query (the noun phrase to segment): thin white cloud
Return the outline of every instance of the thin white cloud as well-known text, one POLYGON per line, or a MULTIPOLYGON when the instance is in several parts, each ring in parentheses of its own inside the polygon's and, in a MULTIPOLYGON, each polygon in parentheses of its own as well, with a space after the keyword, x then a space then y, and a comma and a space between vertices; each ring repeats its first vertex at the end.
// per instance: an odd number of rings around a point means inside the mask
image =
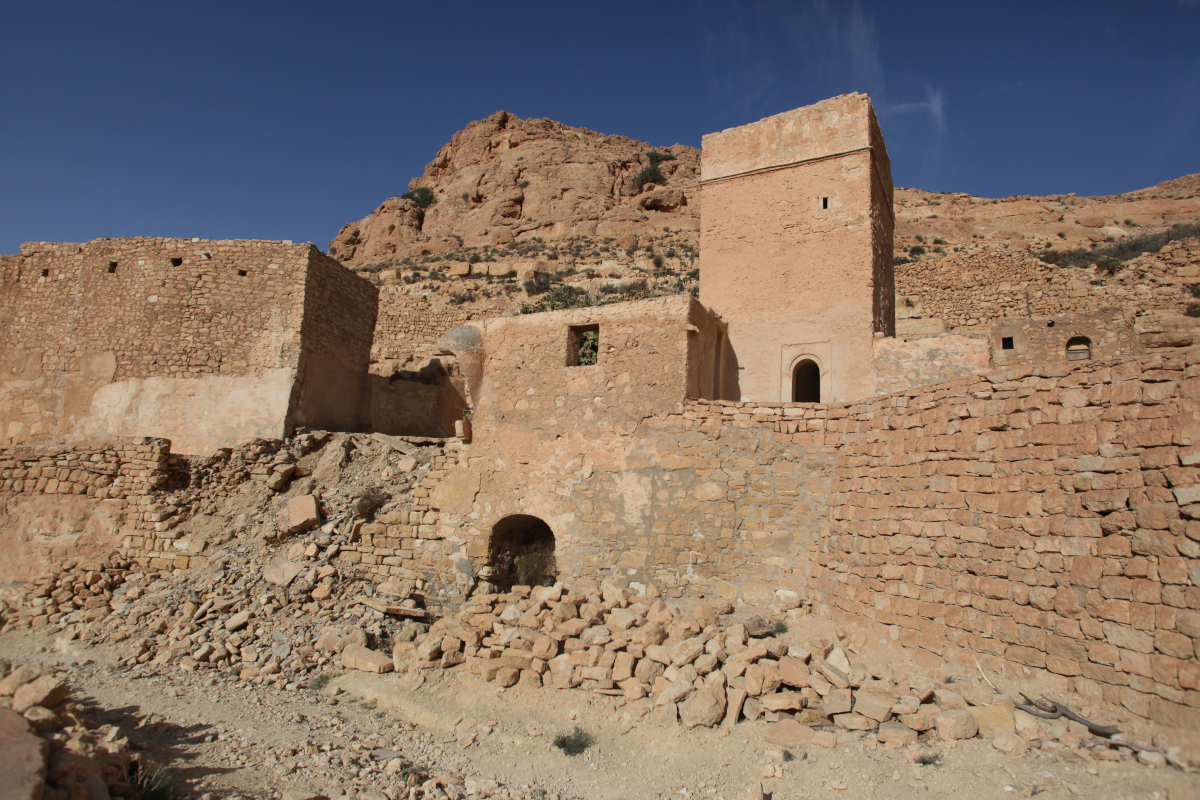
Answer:
POLYGON ((921 102, 912 102, 887 105, 886 110, 890 112, 902 112, 916 110, 923 110, 928 112, 936 127, 940 131, 946 131, 946 126, 943 95, 942 89, 929 87, 926 91, 928 100, 921 102))

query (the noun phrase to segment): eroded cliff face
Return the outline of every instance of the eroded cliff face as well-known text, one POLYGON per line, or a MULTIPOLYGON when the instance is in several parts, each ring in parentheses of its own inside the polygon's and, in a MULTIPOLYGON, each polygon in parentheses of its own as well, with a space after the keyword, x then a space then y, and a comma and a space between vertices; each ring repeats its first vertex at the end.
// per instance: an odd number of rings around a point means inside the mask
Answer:
POLYGON ((331 255, 353 268, 468 247, 500 246, 537 237, 547 240, 587 237, 637 240, 640 235, 670 230, 697 231, 699 215, 699 149, 681 145, 657 147, 621 136, 607 135, 545 119, 520 119, 503 111, 470 124, 439 151, 422 176, 410 181, 409 190, 428 187, 437 201, 424 210, 411 200, 391 197, 365 219, 345 225, 328 248, 331 255), (651 150, 674 158, 657 164, 666 183, 637 186, 636 177, 649 163, 651 150))

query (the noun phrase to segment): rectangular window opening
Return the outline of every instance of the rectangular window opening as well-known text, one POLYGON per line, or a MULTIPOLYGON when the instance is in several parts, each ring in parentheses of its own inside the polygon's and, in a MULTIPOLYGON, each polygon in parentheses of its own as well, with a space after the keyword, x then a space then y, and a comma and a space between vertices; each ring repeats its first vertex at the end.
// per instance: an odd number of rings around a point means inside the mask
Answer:
POLYGON ((244 277, 248 275, 246 270, 239 269, 237 272, 238 276, 244 277))
POLYGON ((589 366, 598 364, 599 342, 599 325, 571 326, 569 330, 568 345, 568 357, 567 366, 589 366))
POLYGON ((1001 345, 1003 350, 1010 350, 1014 349, 1014 337, 1002 337, 1001 341, 1001 345))
POLYGON ((175 257, 170 259, 171 265, 177 267, 182 265, 182 258, 175 257))
POLYGON ((114 274, 116 271, 118 266, 118 262, 114 261, 108 262, 107 273, 110 274, 114 274))
POLYGON ((829 197, 822 197, 822 209, 826 211, 829 207, 829 197))
POLYGON ((41 272, 41 277, 45 278, 49 277, 49 269, 42 269, 41 272))

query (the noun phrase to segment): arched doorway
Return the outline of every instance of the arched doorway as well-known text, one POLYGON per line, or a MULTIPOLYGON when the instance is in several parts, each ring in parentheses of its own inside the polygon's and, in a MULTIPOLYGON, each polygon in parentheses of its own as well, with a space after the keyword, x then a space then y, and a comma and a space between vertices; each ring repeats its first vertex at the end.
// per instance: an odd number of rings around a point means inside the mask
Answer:
POLYGON ((497 585, 501 591, 508 591, 513 586, 552 586, 557 581, 557 568, 555 552, 555 537, 549 526, 538 517, 527 515, 512 515, 502 519, 493 526, 489 544, 489 581, 497 585))
POLYGON ((820 367, 815 361, 805 359, 796 365, 793 376, 793 402, 806 402, 817 403, 821 402, 821 382, 820 367))
POLYGON ((1090 338, 1083 336, 1078 336, 1070 339, 1066 345, 1066 355, 1068 361, 1076 361, 1089 360, 1091 357, 1090 338))

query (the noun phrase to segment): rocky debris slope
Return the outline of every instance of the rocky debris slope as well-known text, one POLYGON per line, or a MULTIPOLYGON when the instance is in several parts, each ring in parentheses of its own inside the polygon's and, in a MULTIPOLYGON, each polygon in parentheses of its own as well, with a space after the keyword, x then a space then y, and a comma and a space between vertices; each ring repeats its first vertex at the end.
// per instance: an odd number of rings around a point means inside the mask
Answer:
MULTIPOLYGON (((1200 764, 1199 748, 1163 750, 1126 748, 1124 755, 1077 721, 1036 719, 981 682, 942 674, 938 680, 897 665, 850 658, 848 631, 841 643, 817 637, 801 645, 785 642, 786 624, 755 618, 733 620, 731 603, 698 604, 689 611, 668 606, 650 587, 646 597, 608 583, 575 592, 560 584, 550 587, 515 587, 508 594, 472 596, 458 614, 440 619, 426 632, 396 641, 390 664, 383 654, 355 646, 343 650, 343 666, 375 672, 465 668, 503 687, 579 689, 616 698, 635 717, 658 712, 688 728, 724 726, 766 718, 766 741, 782 747, 836 746, 838 729, 871 733, 878 742, 892 748, 943 743, 982 736, 1003 753, 1018 755, 1041 747, 1070 748, 1102 761, 1137 757, 1150 764, 1200 764)), ((1114 709, 1079 709, 1108 720, 1114 709)))
POLYGON ((162 525, 173 552, 136 561, 118 555, 102 561, 64 561, 58 570, 24 586, 5 589, 0 604, 5 630, 51 631, 68 641, 114 645, 125 666, 145 675, 162 670, 193 671, 205 665, 236 672, 246 679, 294 684, 331 660, 316 644, 329 629, 363 643, 390 643, 410 616, 424 616, 419 606, 424 586, 418 581, 393 581, 377 586, 352 564, 333 563, 341 547, 355 540, 376 514, 407 515, 412 488, 429 471, 436 446, 406 446, 411 456, 367 435, 306 433, 286 442, 255 440, 196 464, 185 487, 169 495, 162 525), (191 569, 177 568, 174 553, 179 551, 191 569))
POLYGON ((632 237, 669 228, 698 231, 699 150, 681 145, 659 148, 621 136, 610 136, 546 119, 520 119, 502 110, 457 132, 428 165, 423 175, 410 182, 410 190, 429 189, 433 202, 426 205, 418 199, 390 198, 365 219, 345 225, 330 245, 329 253, 351 268, 467 246, 502 246, 531 239, 556 240, 572 237, 632 237), (657 165, 665 184, 639 183, 635 178, 650 165, 651 150, 669 156, 657 165))
POLYGON ((105 800, 111 796, 130 797, 148 785, 150 769, 132 755, 129 739, 119 727, 95 722, 88 710, 71 699, 71 688, 65 681, 65 677, 32 664, 13 665, 0 658, 0 796, 14 800, 105 800))

